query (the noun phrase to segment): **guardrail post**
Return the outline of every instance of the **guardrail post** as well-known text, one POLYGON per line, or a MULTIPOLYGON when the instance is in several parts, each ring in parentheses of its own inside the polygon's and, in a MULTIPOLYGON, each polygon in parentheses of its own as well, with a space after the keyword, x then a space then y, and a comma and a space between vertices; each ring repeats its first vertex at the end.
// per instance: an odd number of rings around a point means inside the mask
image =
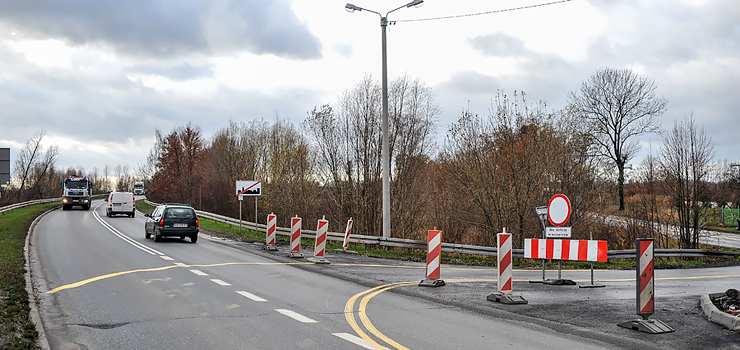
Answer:
POLYGON ((655 319, 648 319, 654 312, 654 271, 653 267, 654 253, 654 239, 637 239, 636 244, 636 308, 637 314, 643 318, 618 324, 621 327, 633 329, 648 333, 655 334, 673 332, 674 330, 662 321, 655 319))

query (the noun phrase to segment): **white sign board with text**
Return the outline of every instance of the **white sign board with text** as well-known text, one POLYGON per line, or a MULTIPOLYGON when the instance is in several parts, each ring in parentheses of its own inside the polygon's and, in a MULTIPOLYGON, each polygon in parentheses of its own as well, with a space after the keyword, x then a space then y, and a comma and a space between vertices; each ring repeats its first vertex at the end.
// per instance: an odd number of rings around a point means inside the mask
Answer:
POLYGON ((571 227, 546 227, 546 238, 571 238, 571 227))

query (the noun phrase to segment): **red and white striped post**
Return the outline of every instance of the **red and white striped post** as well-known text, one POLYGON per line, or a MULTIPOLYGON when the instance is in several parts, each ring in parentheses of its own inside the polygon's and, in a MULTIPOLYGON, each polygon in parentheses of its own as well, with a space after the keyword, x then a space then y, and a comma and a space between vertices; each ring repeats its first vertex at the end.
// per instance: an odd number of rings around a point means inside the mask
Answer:
POLYGON ((297 216, 291 219, 291 251, 288 257, 297 258, 302 258, 303 254, 300 251, 301 227, 302 219, 296 215, 297 216))
POLYGON ((648 318, 654 313, 654 271, 653 267, 654 253, 654 239, 645 238, 636 240, 636 257, 637 261, 636 274, 636 308, 637 314, 643 318, 623 323, 617 325, 622 327, 634 329, 653 334, 665 333, 674 331, 675 330, 660 320, 648 318))
POLYGON ((329 264, 330 262, 324 258, 328 226, 328 222, 325 218, 318 220, 318 224, 316 232, 315 245, 314 256, 307 261, 319 264, 329 264))
POLYGON ((654 273, 653 269, 654 247, 653 239, 637 239, 637 246, 638 259, 637 264, 637 314, 646 319, 654 313, 654 273))
POLYGON ((511 233, 506 233, 504 228, 504 232, 497 234, 497 240, 498 250, 497 254, 498 266, 498 290, 500 293, 507 294, 512 291, 512 257, 511 253, 512 249, 511 233))
POLYGON ((512 289, 513 274, 512 259, 512 233, 506 233, 506 228, 504 228, 502 233, 497 234, 497 260, 498 278, 497 282, 499 291, 488 296, 487 300, 500 302, 508 304, 527 304, 527 302, 522 296, 511 295, 512 289))
POLYGON ((426 269, 426 279, 420 282, 419 286, 437 287, 444 286, 445 282, 440 279, 441 242, 441 231, 437 230, 435 226, 434 230, 428 230, 428 249, 426 269))
POLYGON ((273 212, 267 216, 266 242, 266 246, 265 244, 264 250, 274 251, 278 250, 275 244, 276 228, 276 216, 273 212))
POLYGON ((347 224, 344 237, 343 245, 343 249, 347 250, 349 243, 349 238, 351 233, 353 221, 352 218, 350 218, 347 223, 347 224))

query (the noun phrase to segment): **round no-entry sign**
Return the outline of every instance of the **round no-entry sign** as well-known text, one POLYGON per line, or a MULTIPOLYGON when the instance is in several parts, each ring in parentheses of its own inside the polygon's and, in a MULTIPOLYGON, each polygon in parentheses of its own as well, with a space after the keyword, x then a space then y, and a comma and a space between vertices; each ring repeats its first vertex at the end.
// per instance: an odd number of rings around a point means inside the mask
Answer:
POLYGON ((570 216, 571 212, 571 205, 568 197, 562 194, 555 194, 550 200, 548 206, 548 219, 551 224, 555 226, 563 226, 568 220, 570 216))

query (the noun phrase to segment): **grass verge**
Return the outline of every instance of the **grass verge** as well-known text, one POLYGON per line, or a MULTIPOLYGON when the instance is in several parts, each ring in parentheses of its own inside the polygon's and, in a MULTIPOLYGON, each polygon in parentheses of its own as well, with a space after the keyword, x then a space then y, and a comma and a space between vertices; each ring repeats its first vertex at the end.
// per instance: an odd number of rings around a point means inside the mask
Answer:
POLYGON ((47 204, 36 205, 7 212, 0 216, 0 349, 37 349, 36 342, 38 335, 34 324, 29 317, 30 308, 26 289, 24 248, 26 236, 30 225, 37 216, 50 209, 60 204, 58 203, 51 203, 47 204))

